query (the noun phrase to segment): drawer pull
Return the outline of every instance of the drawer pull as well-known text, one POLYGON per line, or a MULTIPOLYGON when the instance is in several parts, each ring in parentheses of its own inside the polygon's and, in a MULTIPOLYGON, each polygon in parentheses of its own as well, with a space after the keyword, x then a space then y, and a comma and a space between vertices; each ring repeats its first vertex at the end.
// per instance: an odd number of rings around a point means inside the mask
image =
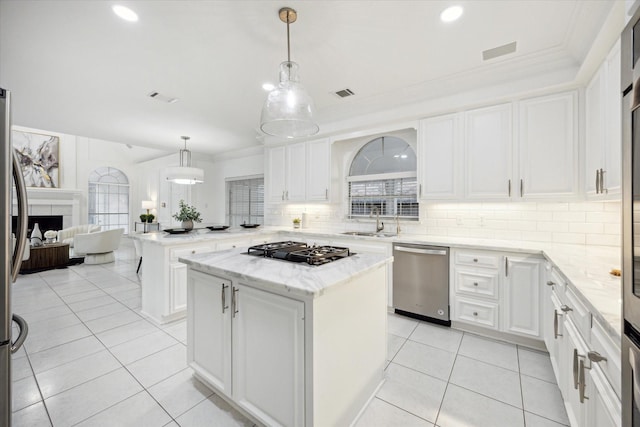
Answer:
POLYGON ((194 254, 196 253, 196 250, 192 250, 191 253, 194 254))
POLYGON ((478 316, 478 312, 473 312, 473 316, 478 316))
POLYGON ((473 286, 477 287, 478 286, 478 282, 474 282, 473 285, 473 286))
POLYGON ((477 260, 479 259, 475 258, 474 257, 473 262, 477 262, 476 263, 479 261, 477 260))
POLYGON ((559 327, 559 323, 558 318, 559 314, 556 309, 555 311, 554 309, 553 329, 554 327, 554 339, 557 339, 559 335, 560 336, 564 336, 558 332, 559 327))
POLYGON ((552 281, 548 281, 546 282, 547 286, 552 286, 556 285, 556 283, 552 281))
POLYGON ((607 361, 607 358, 601 355, 596 351, 589 351, 587 354, 587 356, 591 362, 595 362, 598 363, 603 361, 607 361))
POLYGON ((568 313, 569 312, 574 310, 565 304, 563 304, 560 308, 564 313, 568 313))

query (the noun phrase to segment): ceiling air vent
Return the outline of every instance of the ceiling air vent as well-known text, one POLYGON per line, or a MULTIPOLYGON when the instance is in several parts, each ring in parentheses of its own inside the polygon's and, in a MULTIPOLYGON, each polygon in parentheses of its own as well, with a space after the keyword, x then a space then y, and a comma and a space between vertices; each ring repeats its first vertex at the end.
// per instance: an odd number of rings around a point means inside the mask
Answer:
POLYGON ((512 53, 516 52, 516 41, 510 43, 490 49, 483 51, 482 54, 483 60, 488 60, 512 53))
POLYGON ((156 100, 167 103, 174 103, 178 101, 178 98, 166 96, 156 91, 153 91, 148 94, 148 98, 149 97, 156 100))
POLYGON ((335 94, 341 98, 343 98, 355 95, 355 93, 351 90, 347 88, 340 90, 335 92, 335 94))

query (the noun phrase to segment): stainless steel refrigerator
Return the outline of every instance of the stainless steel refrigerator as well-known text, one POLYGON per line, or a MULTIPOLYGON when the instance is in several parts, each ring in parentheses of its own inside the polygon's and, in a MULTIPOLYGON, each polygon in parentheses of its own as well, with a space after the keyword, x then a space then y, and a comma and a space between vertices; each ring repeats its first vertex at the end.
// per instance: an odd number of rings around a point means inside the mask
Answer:
POLYGON ((26 241, 28 215, 26 190, 16 155, 12 146, 11 133, 10 94, 7 90, 0 88, 0 210, 2 213, 0 231, 0 258, 2 262, 0 268, 1 279, 0 286, 0 426, 11 426, 12 407, 11 354, 16 352, 21 346, 26 338, 28 331, 28 327, 24 319, 12 312, 11 301, 11 287, 17 276, 21 263, 26 241), (11 219, 14 187, 15 191, 18 212, 14 213, 18 216, 17 230, 11 230, 11 219), (13 324, 17 325, 19 331, 16 337, 12 337, 13 324))

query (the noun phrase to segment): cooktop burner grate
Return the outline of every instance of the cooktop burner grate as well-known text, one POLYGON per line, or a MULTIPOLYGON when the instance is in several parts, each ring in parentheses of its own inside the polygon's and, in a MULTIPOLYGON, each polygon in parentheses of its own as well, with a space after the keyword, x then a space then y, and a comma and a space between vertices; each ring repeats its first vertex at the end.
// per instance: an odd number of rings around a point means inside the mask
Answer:
POLYGON ((254 256, 259 256, 284 260, 292 262, 302 263, 306 263, 310 265, 321 265, 353 255, 348 248, 329 246, 309 246, 304 242, 284 241, 280 242, 268 243, 249 247, 247 253, 254 256))

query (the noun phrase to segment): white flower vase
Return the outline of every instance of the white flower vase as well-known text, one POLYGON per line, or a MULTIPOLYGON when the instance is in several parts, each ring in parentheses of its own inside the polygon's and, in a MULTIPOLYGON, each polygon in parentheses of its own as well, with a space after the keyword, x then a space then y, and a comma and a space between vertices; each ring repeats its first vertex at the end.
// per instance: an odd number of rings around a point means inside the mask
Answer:
POLYGON ((43 245, 42 236, 38 223, 35 223, 31 235, 31 246, 37 247, 43 245))

